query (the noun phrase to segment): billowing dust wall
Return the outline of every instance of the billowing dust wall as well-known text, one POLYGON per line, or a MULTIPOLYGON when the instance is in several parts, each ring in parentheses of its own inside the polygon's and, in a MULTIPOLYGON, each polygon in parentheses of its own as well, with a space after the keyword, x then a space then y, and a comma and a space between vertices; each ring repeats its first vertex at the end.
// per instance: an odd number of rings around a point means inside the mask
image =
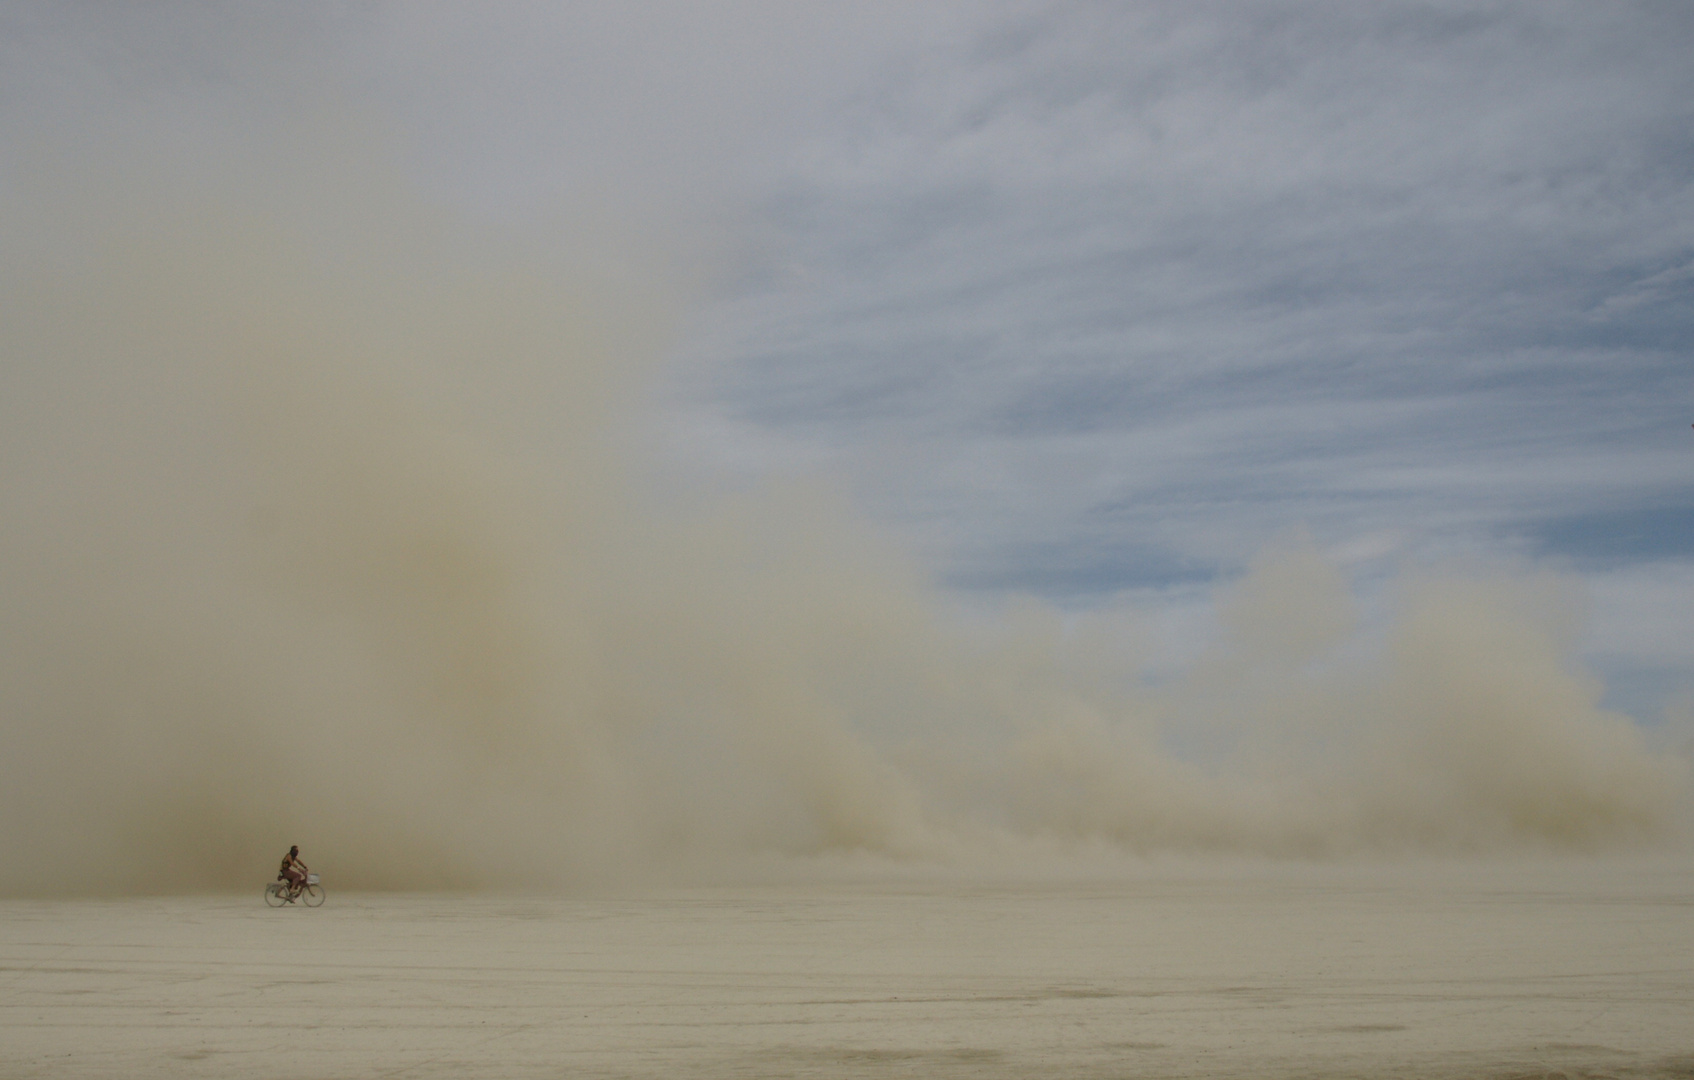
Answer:
POLYGON ((9 203, 36 224, 12 235, 0 300, 0 895, 254 887, 291 842, 344 888, 571 887, 640 876, 738 873, 737 867, 854 852, 918 863, 1005 862, 1087 852, 1229 851, 1280 854, 1614 847, 1680 836, 1687 786, 1681 762, 1646 752, 1631 721, 1598 708, 1599 686, 1570 659, 1581 607, 1565 582, 1536 574, 1408 575, 1388 625, 1360 630, 1348 582, 1307 543, 1290 539, 1218 595, 1219 640, 1182 678, 1146 684, 1133 612, 1073 620, 1029 602, 996 619, 967 618, 827 491, 801 484, 723 495, 668 491, 639 447, 641 405, 678 310, 663 290, 594 275, 591 260, 516 252, 380 189, 348 199, 350 230, 321 229, 229 183, 180 199, 43 183, 9 203))

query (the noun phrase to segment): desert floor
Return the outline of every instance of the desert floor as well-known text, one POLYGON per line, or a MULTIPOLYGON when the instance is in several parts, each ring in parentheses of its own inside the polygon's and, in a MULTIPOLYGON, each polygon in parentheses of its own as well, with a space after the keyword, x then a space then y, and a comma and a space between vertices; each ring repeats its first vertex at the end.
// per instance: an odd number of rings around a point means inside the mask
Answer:
POLYGON ((1294 1076, 1422 1077, 1588 1075, 1694 1077, 1694 866, 1686 862, 1482 865, 1153 865, 1104 880, 853 879, 576 897, 337 894, 321 909, 266 909, 256 888, 244 896, 0 902, 0 1077, 972 1077, 1294 1076))

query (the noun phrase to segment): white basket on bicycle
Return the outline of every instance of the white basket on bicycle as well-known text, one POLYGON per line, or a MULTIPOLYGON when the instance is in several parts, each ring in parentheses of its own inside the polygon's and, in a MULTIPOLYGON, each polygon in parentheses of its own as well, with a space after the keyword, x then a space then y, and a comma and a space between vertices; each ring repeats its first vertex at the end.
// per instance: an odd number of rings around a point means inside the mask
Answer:
POLYGON ((306 880, 306 884, 309 886, 319 884, 319 875, 315 873, 308 873, 306 880))

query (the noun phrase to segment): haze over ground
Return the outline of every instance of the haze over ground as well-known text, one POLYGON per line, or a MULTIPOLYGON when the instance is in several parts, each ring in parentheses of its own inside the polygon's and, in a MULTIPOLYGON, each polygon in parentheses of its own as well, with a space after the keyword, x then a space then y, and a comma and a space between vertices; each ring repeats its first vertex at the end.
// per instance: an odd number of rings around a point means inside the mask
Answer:
POLYGON ((1694 575, 1691 17, 1674 4, 1209 5, 641 6, 616 13, 420 5, 0 9, 0 349, 0 894, 249 887, 296 841, 356 887, 587 885, 632 877, 731 878, 796 859, 1022 867, 1165 852, 1295 855, 1609 849, 1686 843, 1694 575))

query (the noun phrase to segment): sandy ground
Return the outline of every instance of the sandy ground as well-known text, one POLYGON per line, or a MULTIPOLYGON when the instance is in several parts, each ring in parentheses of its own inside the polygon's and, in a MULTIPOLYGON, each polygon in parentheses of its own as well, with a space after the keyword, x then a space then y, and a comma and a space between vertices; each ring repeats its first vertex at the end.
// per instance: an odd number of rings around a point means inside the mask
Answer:
POLYGON ((1590 1075, 1694 1077, 1694 866, 1579 863, 1534 866, 1153 868, 1108 881, 810 883, 584 898, 347 895, 332 890, 324 908, 270 910, 252 896, 0 903, 0 1077, 951 1077, 1311 1076, 1414 1077, 1590 1075))

